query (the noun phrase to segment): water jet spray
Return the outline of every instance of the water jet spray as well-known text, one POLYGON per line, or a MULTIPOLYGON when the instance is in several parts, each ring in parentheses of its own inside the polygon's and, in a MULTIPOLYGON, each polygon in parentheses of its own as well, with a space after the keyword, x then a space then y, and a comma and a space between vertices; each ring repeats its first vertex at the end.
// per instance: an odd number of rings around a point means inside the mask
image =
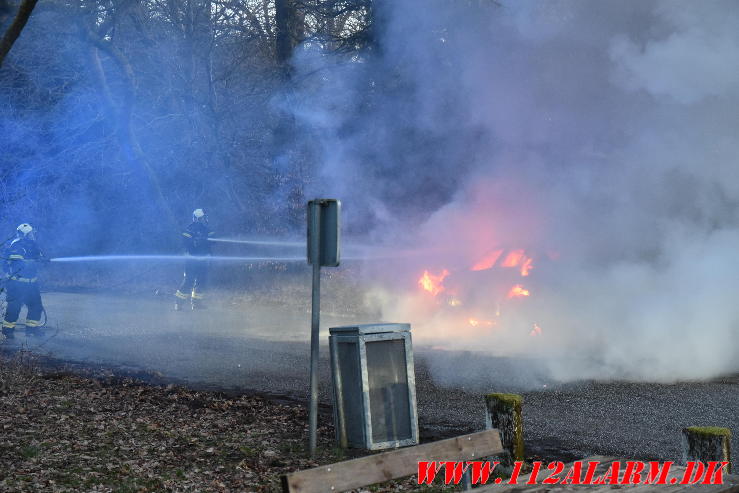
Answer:
POLYGON ((101 255, 95 256, 58 257, 50 259, 50 262, 70 263, 75 262, 93 262, 138 260, 149 261, 176 261, 180 262, 184 260, 205 261, 216 261, 227 262, 231 261, 240 262, 258 262, 279 261, 283 262, 300 261, 304 261, 305 257, 289 256, 282 257, 274 256, 196 256, 174 255, 101 255))
POLYGON ((267 246, 290 247, 298 247, 305 248, 305 242, 295 241, 267 240, 247 240, 223 238, 208 238, 208 241, 220 243, 228 243, 241 244, 254 245, 267 246))

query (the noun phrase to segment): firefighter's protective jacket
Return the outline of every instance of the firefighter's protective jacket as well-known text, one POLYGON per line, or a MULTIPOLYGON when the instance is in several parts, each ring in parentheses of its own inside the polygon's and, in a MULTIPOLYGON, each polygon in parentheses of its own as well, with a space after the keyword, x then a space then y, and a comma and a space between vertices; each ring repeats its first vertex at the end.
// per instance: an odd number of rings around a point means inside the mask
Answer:
POLYGON ((29 282, 35 282, 38 274, 38 262, 46 259, 35 241, 29 238, 19 238, 12 241, 10 245, 5 249, 3 256, 5 260, 4 265, 4 272, 12 280, 17 280, 29 282))
POLYGON ((207 240, 214 234, 205 223, 197 221, 193 221, 182 234, 184 244, 186 251, 189 255, 198 256, 211 255, 211 243, 207 240))

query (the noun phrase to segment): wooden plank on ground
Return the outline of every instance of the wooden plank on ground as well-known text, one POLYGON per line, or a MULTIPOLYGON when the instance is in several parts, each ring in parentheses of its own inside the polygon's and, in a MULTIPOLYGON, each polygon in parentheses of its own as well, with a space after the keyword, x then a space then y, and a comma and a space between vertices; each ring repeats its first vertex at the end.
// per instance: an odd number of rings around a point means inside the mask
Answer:
MULTIPOLYGON (((548 485, 541 484, 542 480, 547 477, 548 471, 542 470, 538 476, 538 484, 532 485, 527 485, 531 475, 522 475, 518 480, 518 484, 514 485, 500 484, 489 484, 473 490, 478 493, 540 493, 552 491, 559 493, 576 492, 580 493, 591 492, 600 492, 625 489, 629 493, 644 493, 656 491, 663 493, 739 493, 739 475, 724 474, 724 484, 720 485, 632 485, 564 485, 560 484, 548 485)), ((601 456, 593 456, 581 460, 585 470, 588 462, 599 462, 596 472, 595 477, 605 474, 609 470, 611 462, 618 461, 622 463, 620 478, 623 478, 623 464, 629 459, 601 456)), ((684 466, 673 464, 667 477, 667 483, 674 477, 679 481, 683 476, 685 470, 684 466)), ((573 463, 568 463, 559 478, 563 478, 573 463)))
POLYGON ((296 472, 283 476, 283 491, 291 493, 312 493, 341 492, 368 485, 412 475, 417 473, 419 461, 446 461, 479 460, 502 453, 503 450, 498 430, 492 429, 476 433, 406 448, 399 449, 320 467, 296 472))

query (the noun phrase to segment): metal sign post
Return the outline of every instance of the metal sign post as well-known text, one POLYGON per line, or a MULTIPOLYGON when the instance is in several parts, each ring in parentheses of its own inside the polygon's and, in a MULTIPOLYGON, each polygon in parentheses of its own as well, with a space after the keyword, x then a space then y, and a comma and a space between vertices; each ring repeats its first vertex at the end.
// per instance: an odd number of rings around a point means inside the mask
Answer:
POLYGON ((308 230, 307 234, 308 258, 308 263, 313 265, 312 274, 311 344, 309 423, 309 449, 311 457, 315 455, 317 439, 318 383, 320 308, 320 266, 338 266, 340 262, 339 243, 340 219, 340 201, 333 199, 317 199, 308 202, 308 230))

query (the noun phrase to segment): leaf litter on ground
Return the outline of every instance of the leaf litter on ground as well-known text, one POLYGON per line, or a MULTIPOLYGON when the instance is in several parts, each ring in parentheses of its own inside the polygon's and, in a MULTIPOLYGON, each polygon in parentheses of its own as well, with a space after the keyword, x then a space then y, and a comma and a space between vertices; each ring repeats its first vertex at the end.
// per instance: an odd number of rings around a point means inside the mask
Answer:
MULTIPOLYGON (((361 452, 340 450, 335 447, 333 426, 328 412, 319 417, 319 447, 315 459, 309 458, 306 449, 308 426, 307 412, 304 404, 254 393, 228 394, 221 392, 196 390, 177 385, 155 385, 103 368, 77 367, 71 370, 48 365, 44 359, 25 350, 11 355, 0 355, 0 491, 98 492, 237 491, 261 493, 280 492, 280 475, 358 456, 361 452)), ((433 491, 427 487, 419 488, 413 477, 361 490, 381 493, 395 491, 433 491)))

